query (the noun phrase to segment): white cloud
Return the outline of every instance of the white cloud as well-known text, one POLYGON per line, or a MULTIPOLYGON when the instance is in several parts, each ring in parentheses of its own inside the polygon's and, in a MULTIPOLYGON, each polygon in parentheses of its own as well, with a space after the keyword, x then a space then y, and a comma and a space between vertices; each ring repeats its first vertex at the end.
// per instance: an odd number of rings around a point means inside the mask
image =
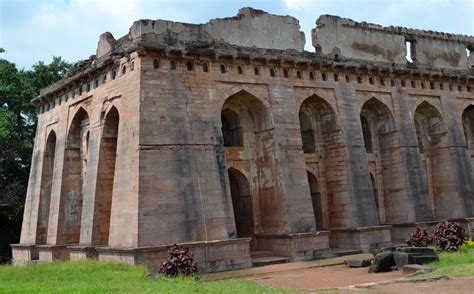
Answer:
POLYGON ((100 34, 106 31, 112 32, 116 39, 128 33, 129 28, 135 20, 146 18, 156 19, 161 18, 186 20, 191 15, 182 11, 170 4, 166 9, 157 1, 139 0, 71 0, 67 2, 56 0, 52 2, 36 4, 37 8, 31 16, 20 22, 16 23, 14 27, 2 27, 1 46, 7 50, 1 57, 13 61, 21 67, 29 67, 38 60, 50 61, 53 55, 63 57, 69 61, 74 62, 80 59, 84 59, 95 53, 97 42, 100 34))

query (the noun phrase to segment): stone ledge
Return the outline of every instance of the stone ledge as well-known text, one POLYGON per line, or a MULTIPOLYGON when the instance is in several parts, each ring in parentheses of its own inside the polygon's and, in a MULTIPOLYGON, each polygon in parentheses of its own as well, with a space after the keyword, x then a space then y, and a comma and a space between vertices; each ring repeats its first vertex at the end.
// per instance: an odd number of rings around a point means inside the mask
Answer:
MULTIPOLYGON (((167 250, 174 245, 172 244, 168 244, 164 245, 151 246, 135 247, 123 247, 105 246, 95 247, 98 252, 119 252, 124 253, 147 252, 152 252, 160 250, 167 250)), ((240 238, 236 239, 228 239, 222 240, 202 241, 181 243, 177 243, 177 245, 184 247, 194 248, 199 247, 207 247, 215 245, 226 245, 235 244, 246 243, 250 242, 251 238, 240 238)))
POLYGON ((330 234, 330 231, 320 231, 316 232, 298 233, 285 234, 283 235, 275 234, 256 234, 255 236, 259 238, 281 238, 285 239, 302 238, 306 238, 310 236, 325 236, 330 234))
POLYGON ((331 232, 358 232, 375 231, 380 230, 389 229, 393 226, 391 225, 381 225, 379 226, 364 227, 348 228, 332 228, 328 229, 330 233, 331 232))
MULTIPOLYGON (((234 239, 178 243, 177 245, 190 249, 193 254, 198 267, 198 271, 203 272, 215 272, 240 269, 251 267, 250 246, 251 238, 240 238, 234 239)), ((113 247, 96 247, 99 261, 118 261, 130 264, 142 264, 148 267, 151 272, 158 272, 160 267, 161 262, 165 261, 168 257, 168 250, 173 244, 165 245, 127 248, 113 247)))

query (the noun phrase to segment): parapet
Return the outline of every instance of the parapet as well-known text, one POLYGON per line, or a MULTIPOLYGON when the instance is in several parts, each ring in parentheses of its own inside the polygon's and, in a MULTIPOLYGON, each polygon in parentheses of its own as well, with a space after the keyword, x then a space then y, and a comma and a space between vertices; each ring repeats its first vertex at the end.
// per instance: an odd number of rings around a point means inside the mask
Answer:
MULTIPOLYGON (((254 47, 266 49, 292 50, 303 52, 305 43, 305 38, 304 33, 300 31, 299 21, 295 18, 290 16, 283 16, 270 14, 261 10, 246 7, 239 10, 238 14, 233 17, 218 19, 213 19, 204 24, 192 24, 162 20, 139 20, 134 22, 129 32, 128 39, 132 41, 141 39, 153 33, 153 42, 177 46, 182 45, 187 45, 195 43, 227 43, 231 45, 246 47, 254 47)), ((97 53, 97 57, 100 57, 109 51, 101 49, 105 48, 113 48, 109 44, 111 39, 106 36, 102 36, 99 42, 97 53)))
POLYGON ((412 29, 401 27, 384 27, 380 25, 363 22, 356 22, 350 19, 327 15, 321 15, 316 22, 317 27, 312 32, 312 43, 318 53, 325 55, 336 55, 346 58, 380 62, 388 62, 398 64, 407 64, 407 46, 409 42, 412 62, 415 66, 427 67, 461 69, 466 69, 474 64, 474 55, 469 53, 474 47, 474 37, 437 32, 412 29))

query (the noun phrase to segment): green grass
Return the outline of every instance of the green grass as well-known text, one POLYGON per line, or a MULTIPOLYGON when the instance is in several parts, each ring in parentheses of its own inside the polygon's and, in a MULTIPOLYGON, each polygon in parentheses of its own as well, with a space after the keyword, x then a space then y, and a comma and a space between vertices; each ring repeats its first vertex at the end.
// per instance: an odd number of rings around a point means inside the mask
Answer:
POLYGON ((277 289, 259 285, 252 281, 232 280, 205 282, 195 278, 178 278, 174 279, 164 278, 154 278, 148 277, 146 268, 142 266, 132 266, 119 263, 88 261, 75 262, 45 263, 21 267, 5 266, 0 266, 0 293, 288 293, 287 289, 277 289))
POLYGON ((429 264, 429 267, 435 268, 435 271, 427 274, 421 275, 425 277, 430 276, 446 275, 450 277, 469 276, 474 275, 474 245, 462 245, 457 251, 453 252, 442 252, 438 253, 439 261, 429 264))

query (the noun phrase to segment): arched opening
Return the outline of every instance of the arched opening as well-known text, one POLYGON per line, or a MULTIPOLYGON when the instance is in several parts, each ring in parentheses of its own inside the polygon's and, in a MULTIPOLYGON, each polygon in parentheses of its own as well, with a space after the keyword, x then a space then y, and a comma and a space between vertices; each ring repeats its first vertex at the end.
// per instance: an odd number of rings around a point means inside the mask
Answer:
POLYGON ((243 147, 243 136, 241 124, 239 115, 234 111, 230 109, 226 109, 221 112, 222 130, 223 137, 224 141, 224 147, 243 147))
MULTIPOLYGON (((222 108, 221 115, 223 143, 226 165, 240 170, 244 173, 252 176, 252 181, 248 181, 248 190, 255 202, 255 229, 257 233, 276 233, 280 225, 283 226, 283 218, 284 208, 277 192, 278 186, 272 182, 275 177, 272 158, 274 150, 273 141, 274 136, 269 113, 265 105, 261 100, 249 93, 243 90, 227 98, 222 108)), ((233 177, 238 178, 234 172, 233 177)))
POLYGON ((465 137, 468 149, 469 149, 474 152, 474 105, 469 105, 464 111, 462 115, 463 126, 464 130, 465 137))
POLYGON ((61 197, 60 214, 58 242, 62 243, 71 244, 78 243, 80 238, 81 219, 83 198, 83 188, 85 184, 85 180, 87 171, 88 157, 87 146, 89 145, 88 141, 89 125, 89 117, 86 111, 81 107, 74 117, 69 128, 64 156, 63 175, 61 197))
POLYGON ((311 173, 307 171, 307 174, 310 191, 314 215, 316 223, 316 230, 320 230, 324 228, 323 221, 323 211, 322 206, 321 195, 319 186, 317 178, 311 173))
POLYGON ((234 214, 237 233, 237 237, 240 238, 250 237, 253 241, 251 245, 255 244, 254 240, 255 236, 252 196, 251 196, 249 184, 245 176, 241 172, 231 167, 228 171, 229 182, 234 214))
POLYGON ((394 184, 397 178, 396 172, 397 158, 392 151, 396 146, 397 138, 393 117, 389 108, 383 103, 375 98, 371 98, 362 106, 360 117, 362 131, 364 139, 365 148, 368 155, 368 164, 375 172, 370 174, 372 189, 380 222, 383 223, 393 221, 392 214, 397 215, 396 207, 400 203, 395 203, 397 198, 393 195, 389 195, 394 191, 398 191, 394 184), (386 206, 385 201, 386 197, 392 199, 386 206), (384 187, 379 192, 378 187, 384 187))
POLYGON ((469 105, 464 111, 462 117, 464 132, 466 140, 467 146, 471 161, 472 171, 472 177, 474 180, 474 105, 469 105))
POLYGON ((119 130, 119 115, 118 110, 113 106, 106 115, 105 117, 100 145, 100 149, 98 173, 98 183, 96 191, 96 202, 93 235, 93 243, 99 245, 107 245, 109 237, 110 220, 114 181, 116 157, 117 157, 117 145, 119 130))
POLYGON ((438 207, 441 208, 440 202, 442 197, 441 192, 446 179, 443 174, 446 167, 444 162, 449 162, 449 154, 444 147, 446 139, 446 130, 441 115, 435 107, 426 102, 422 102, 415 111, 414 119, 418 145, 428 185, 428 192, 432 211, 436 218, 440 218, 438 207))
POLYGON ((299 116, 301 133, 303 148, 303 152, 306 153, 314 153, 315 151, 315 142, 313 125, 311 117, 307 114, 303 112, 300 112, 299 116))
POLYGON ((372 153, 373 150, 372 145, 372 137, 368 120, 363 116, 361 115, 360 117, 363 134, 364 140, 364 145, 367 153, 372 153))
POLYGON ((299 115, 301 133, 304 153, 314 153, 323 149, 325 142, 331 140, 330 134, 336 130, 336 118, 335 113, 331 106, 321 98, 313 96, 304 101, 300 108, 299 115))
POLYGON ((51 131, 47 139, 43 158, 41 180, 40 198, 38 216, 36 238, 36 244, 47 244, 47 239, 49 216, 51 196, 51 191, 53 178, 56 142, 56 135, 54 131, 51 131))
POLYGON ((328 103, 319 97, 313 95, 305 100, 300 107, 299 116, 303 152, 306 154, 305 158, 308 169, 316 171, 319 175, 326 175, 318 181, 314 175, 308 173, 308 178, 316 221, 317 229, 335 227, 343 225, 339 221, 342 217, 338 215, 338 200, 335 196, 340 188, 338 185, 341 181, 340 174, 345 174, 345 167, 342 161, 344 150, 334 110, 328 103), (323 189, 324 193, 320 193, 323 189))
POLYGON ((373 190, 373 193, 377 210, 377 212, 380 220, 380 213, 379 215, 380 208, 378 190, 376 179, 372 172, 370 174, 371 182, 373 190))

